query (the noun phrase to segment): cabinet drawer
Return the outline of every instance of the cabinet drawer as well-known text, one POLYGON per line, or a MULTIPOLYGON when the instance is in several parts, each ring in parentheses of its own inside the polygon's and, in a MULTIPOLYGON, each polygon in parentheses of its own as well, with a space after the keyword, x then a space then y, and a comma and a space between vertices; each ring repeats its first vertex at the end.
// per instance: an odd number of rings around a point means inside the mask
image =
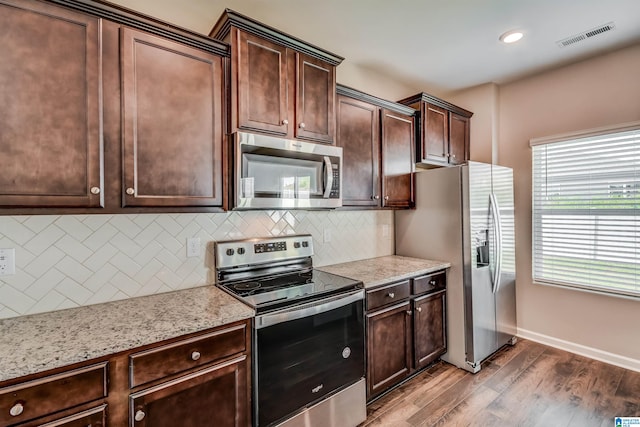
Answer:
POLYGON ((396 283, 367 292, 367 310, 369 310, 408 298, 410 294, 410 284, 409 279, 405 281, 396 283))
POLYGON ((246 323, 238 326, 217 331, 137 353, 130 356, 130 384, 131 388, 174 374, 218 360, 245 351, 246 347, 245 337, 246 329, 246 323))
POLYGON ((0 425, 7 425, 29 420, 95 400, 107 397, 107 362, 102 363, 54 375, 4 388, 0 390, 0 425))
POLYGON ((439 272, 441 273, 431 274, 414 278, 412 286, 412 294, 417 295, 425 293, 430 292, 438 291, 446 288, 446 272, 439 272))
POLYGON ((107 405, 104 404, 98 407, 83 411, 47 422, 43 423, 41 419, 32 421, 25 424, 20 424, 20 427, 104 427, 106 424, 106 409, 107 405))

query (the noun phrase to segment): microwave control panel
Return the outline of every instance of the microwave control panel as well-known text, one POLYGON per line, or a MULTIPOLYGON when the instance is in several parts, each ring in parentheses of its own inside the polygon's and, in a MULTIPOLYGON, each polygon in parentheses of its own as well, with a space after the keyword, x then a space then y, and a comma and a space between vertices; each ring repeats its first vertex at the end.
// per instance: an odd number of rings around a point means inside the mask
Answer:
POLYGON ((338 167, 338 165, 334 164, 332 166, 333 180, 330 195, 331 198, 337 198, 339 197, 339 193, 340 173, 338 167))

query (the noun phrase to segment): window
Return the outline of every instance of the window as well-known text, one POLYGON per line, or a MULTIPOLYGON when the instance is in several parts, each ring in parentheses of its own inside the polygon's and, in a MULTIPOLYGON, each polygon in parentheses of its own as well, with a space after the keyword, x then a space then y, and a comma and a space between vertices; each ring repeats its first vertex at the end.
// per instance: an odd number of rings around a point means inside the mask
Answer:
POLYGON ((532 202, 533 278, 535 282, 588 289, 594 291, 640 298, 640 122, 625 126, 565 137, 532 140, 533 181, 532 202))

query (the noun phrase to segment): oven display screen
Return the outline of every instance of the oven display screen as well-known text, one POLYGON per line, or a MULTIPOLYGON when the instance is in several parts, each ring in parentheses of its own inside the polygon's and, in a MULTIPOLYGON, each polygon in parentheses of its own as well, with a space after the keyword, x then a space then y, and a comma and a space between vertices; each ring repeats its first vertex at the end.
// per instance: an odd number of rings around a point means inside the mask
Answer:
POLYGON ((286 241, 282 241, 280 242, 265 243, 255 244, 254 247, 254 252, 257 253, 273 252, 280 251, 287 251, 286 241))

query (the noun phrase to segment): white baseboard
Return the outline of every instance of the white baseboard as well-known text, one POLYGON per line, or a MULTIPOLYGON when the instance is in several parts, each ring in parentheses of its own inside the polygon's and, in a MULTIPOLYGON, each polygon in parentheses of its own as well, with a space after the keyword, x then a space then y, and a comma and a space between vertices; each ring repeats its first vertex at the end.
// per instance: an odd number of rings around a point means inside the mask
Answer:
POLYGON ((640 360, 638 360, 590 347, 568 341, 520 328, 518 328, 518 337, 523 338, 563 350, 603 362, 638 372, 640 372, 640 360))

